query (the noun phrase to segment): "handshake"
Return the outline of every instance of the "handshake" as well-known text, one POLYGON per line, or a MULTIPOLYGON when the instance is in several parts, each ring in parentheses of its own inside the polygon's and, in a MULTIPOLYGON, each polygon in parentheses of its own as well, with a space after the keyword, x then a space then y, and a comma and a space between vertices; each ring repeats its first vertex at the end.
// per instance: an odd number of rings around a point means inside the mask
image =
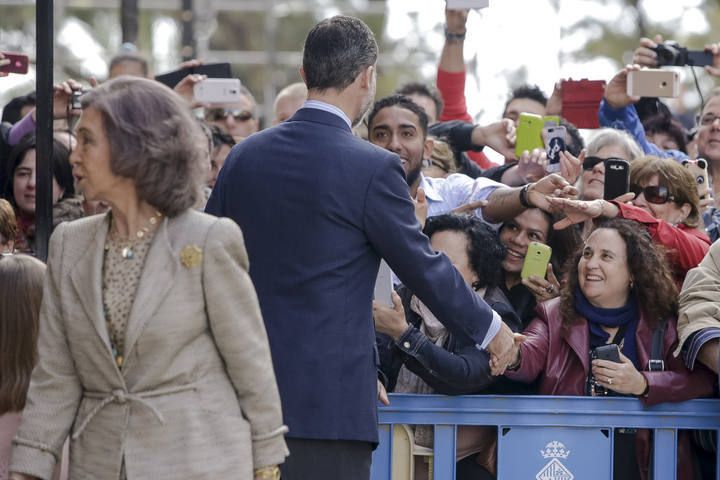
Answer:
POLYGON ((502 323, 500 330, 489 344, 487 349, 491 356, 490 363, 492 375, 498 376, 503 374, 509 368, 515 368, 519 365, 520 359, 520 344, 527 339, 524 335, 517 333, 513 333, 505 323, 502 323))

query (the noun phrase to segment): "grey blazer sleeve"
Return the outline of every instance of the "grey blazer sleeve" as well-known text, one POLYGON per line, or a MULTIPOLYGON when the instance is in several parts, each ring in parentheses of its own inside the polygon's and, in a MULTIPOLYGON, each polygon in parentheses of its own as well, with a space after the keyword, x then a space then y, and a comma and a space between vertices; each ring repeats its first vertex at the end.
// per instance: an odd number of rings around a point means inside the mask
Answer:
POLYGON ((40 325, 38 343, 39 361, 33 371, 21 424, 14 440, 9 471, 18 472, 45 479, 51 479, 56 463, 61 459, 63 446, 77 412, 82 393, 82 388, 69 349, 61 311, 60 296, 60 280, 64 272, 62 259, 64 225, 60 224, 50 239, 48 266, 39 321, 40 325))
POLYGON ((243 413, 251 424, 253 459, 254 468, 282 463, 288 454, 283 435, 288 429, 283 425, 280 399, 274 373, 268 340, 255 290, 248 273, 248 259, 241 231, 235 223, 227 219, 218 219, 209 230, 205 251, 203 271, 203 286, 208 316, 214 340, 223 359, 239 400, 243 413))

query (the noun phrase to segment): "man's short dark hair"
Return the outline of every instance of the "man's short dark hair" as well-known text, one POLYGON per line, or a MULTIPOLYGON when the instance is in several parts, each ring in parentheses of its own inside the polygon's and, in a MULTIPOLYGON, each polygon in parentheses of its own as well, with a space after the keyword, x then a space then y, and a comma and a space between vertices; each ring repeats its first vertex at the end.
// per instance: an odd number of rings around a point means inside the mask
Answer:
POLYGON ((323 91, 330 89, 343 90, 351 84, 362 70, 376 63, 378 56, 378 47, 372 32, 366 24, 357 18, 346 16, 336 16, 320 22, 309 32, 305 42, 303 54, 303 67, 305 75, 305 81, 308 89, 323 91))
POLYGON ((24 95, 15 97, 6 104, 2 112, 2 122, 6 122, 14 124, 22 119, 22 114, 21 116, 22 109, 28 106, 36 107, 36 94, 34 91, 24 95))
POLYGON ((418 82, 411 82, 403 85, 394 93, 407 96, 412 95, 418 95, 430 98, 435 105, 438 119, 442 112, 444 105, 441 94, 437 88, 433 86, 418 82))
POLYGON ((510 97, 507 101, 504 108, 503 113, 507 111, 508 106, 513 100, 520 99, 529 99, 537 102, 545 106, 547 105, 548 98, 537 85, 522 85, 512 91, 510 97))
POLYGON ((403 95, 399 95, 395 94, 382 98, 375 103, 368 117, 368 129, 370 132, 375 117, 382 109, 396 106, 413 112, 418 118, 420 128, 423 134, 423 138, 427 137, 429 119, 425 110, 409 98, 403 95))

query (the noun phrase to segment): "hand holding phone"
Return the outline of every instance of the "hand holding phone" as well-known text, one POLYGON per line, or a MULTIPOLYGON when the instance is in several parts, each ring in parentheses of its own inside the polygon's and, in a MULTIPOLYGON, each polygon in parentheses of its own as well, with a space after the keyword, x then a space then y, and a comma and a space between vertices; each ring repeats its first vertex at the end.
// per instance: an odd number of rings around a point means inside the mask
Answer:
POLYGON ((606 82, 603 80, 590 80, 586 79, 576 80, 569 79, 561 81, 562 116, 569 122, 573 124, 578 128, 586 128, 590 129, 599 128, 598 110, 605 91, 606 82))
POLYGON ((28 74, 29 62, 28 56, 20 53, 10 52, 1 52, 3 57, 9 61, 4 65, 0 66, 0 72, 7 73, 28 74))
POLYGON ((552 249, 547 245, 536 242, 531 242, 528 246, 521 272, 521 279, 528 279, 532 274, 541 278, 545 278, 547 271, 547 266, 551 257, 552 249))
POLYGON ((620 359, 620 353, 619 348, 617 344, 609 344, 598 347, 592 351, 591 358, 592 359, 604 360, 609 361, 616 363, 622 363, 620 359))
POLYGON ((630 164, 625 160, 617 158, 609 158, 605 162, 604 194, 602 199, 611 201, 629 192, 630 164))
POLYGON ((545 135, 545 141, 548 163, 546 170, 549 173, 554 173, 560 171, 560 153, 566 150, 566 127, 562 126, 555 126, 551 127, 545 127, 544 131, 545 135))

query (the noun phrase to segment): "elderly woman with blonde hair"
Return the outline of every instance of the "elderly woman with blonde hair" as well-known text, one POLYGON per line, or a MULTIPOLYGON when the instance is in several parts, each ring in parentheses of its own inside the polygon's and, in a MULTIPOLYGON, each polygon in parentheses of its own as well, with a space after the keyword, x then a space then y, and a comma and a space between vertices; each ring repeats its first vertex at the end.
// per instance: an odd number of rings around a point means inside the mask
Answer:
POLYGON ((39 360, 31 378, 26 409, 14 441, 10 466, 13 479, 49 478, 68 434, 71 439, 70 479, 276 478, 287 453, 279 398, 267 339, 255 291, 248 274, 248 261, 240 229, 231 221, 194 212, 203 178, 207 144, 181 99, 167 87, 147 79, 118 77, 82 96, 82 113, 77 129, 78 144, 71 157, 74 175, 88 200, 103 200, 111 206, 111 212, 60 225, 51 238, 47 277, 40 317, 39 360))

